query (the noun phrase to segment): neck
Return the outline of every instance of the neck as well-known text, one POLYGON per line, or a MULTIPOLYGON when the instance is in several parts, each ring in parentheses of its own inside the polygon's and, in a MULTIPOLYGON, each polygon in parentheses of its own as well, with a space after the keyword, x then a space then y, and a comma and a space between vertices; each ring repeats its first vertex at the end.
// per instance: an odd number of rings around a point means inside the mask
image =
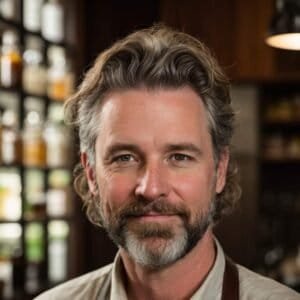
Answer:
POLYGON ((158 270, 148 269, 136 263, 127 253, 124 249, 121 249, 121 255, 124 266, 126 280, 126 288, 128 299, 149 299, 153 300, 158 299, 189 299, 201 285, 214 264, 216 253, 214 246, 213 236, 211 230, 208 230, 203 237, 193 249, 185 256, 171 265, 158 270))

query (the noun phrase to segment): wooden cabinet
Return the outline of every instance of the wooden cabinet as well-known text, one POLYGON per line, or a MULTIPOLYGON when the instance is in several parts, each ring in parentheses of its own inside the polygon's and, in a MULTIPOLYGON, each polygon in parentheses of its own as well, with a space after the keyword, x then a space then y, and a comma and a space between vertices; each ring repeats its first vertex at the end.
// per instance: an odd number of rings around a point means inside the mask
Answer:
POLYGON ((300 158, 300 90, 297 84, 282 84, 271 84, 261 86, 260 102, 260 122, 261 134, 259 166, 259 208, 260 216, 258 242, 258 247, 257 252, 261 254, 260 263, 266 274, 284 282, 299 291, 300 285, 299 267, 297 260, 300 254, 299 250, 300 240, 299 236, 300 222, 300 191, 299 180, 300 158))
POLYGON ((213 52, 226 72, 233 81, 238 82, 256 82, 267 81, 296 80, 300 79, 300 52, 280 50, 274 49, 266 45, 264 41, 269 25, 270 21, 275 9, 275 1, 271 0, 265 0, 261 1, 257 0, 249 1, 235 0, 213 1, 200 1, 194 0, 182 1, 160 0, 160 20, 166 24, 183 30, 193 35, 203 41, 213 52))

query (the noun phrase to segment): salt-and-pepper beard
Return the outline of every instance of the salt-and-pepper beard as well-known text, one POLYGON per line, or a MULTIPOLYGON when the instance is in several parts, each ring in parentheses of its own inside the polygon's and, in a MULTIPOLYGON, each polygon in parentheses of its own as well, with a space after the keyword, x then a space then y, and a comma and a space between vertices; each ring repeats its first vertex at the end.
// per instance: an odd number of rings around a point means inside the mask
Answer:
POLYGON ((162 198, 151 202, 141 199, 136 199, 121 208, 113 214, 108 215, 104 213, 103 203, 100 199, 99 208, 103 226, 106 230, 111 238, 117 246, 124 248, 134 261, 148 268, 155 269, 160 269, 168 265, 173 263, 183 257, 192 250, 205 233, 210 225, 213 223, 213 218, 215 211, 215 197, 211 200, 209 206, 205 211, 197 212, 191 222, 191 214, 184 204, 178 205, 170 204, 167 200, 162 198), (152 222, 143 223, 139 222, 134 222, 134 218, 145 215, 150 212, 153 212, 164 215, 176 215, 181 219, 181 223, 178 228, 174 228, 173 222, 163 224, 152 222), (148 246, 149 239, 153 239, 155 247, 148 246))

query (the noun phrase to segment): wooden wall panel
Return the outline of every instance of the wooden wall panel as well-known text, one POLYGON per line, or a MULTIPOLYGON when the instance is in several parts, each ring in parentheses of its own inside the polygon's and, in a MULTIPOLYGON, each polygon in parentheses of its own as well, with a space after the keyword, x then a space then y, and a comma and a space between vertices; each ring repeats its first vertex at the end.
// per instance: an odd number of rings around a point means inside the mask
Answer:
POLYGON ((266 36, 271 18, 275 10, 275 0, 254 0, 250 1, 236 0, 222 0, 224 1, 210 0, 203 1, 193 0, 181 1, 179 0, 160 0, 160 19, 165 23, 173 27, 181 29, 193 35, 203 41, 215 54, 220 63, 225 69, 230 78, 237 82, 248 82, 300 80, 300 51, 296 52, 274 49, 266 45, 264 41, 266 36))

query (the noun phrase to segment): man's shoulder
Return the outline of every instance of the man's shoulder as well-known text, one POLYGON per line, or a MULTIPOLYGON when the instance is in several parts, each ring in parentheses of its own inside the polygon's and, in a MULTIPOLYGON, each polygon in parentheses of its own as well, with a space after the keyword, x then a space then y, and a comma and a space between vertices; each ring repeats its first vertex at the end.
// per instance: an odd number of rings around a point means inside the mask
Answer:
POLYGON ((241 300, 247 299, 248 300, 252 299, 259 300, 283 300, 281 299, 290 300, 300 300, 300 294, 289 288, 271 279, 258 274, 242 266, 238 265, 239 276, 240 282, 240 290, 241 300))
POLYGON ((112 268, 112 264, 88 273, 81 276, 68 281, 57 286, 43 293, 33 300, 58 300, 62 299, 67 300, 71 300, 96 299, 99 290, 110 276, 112 268))

